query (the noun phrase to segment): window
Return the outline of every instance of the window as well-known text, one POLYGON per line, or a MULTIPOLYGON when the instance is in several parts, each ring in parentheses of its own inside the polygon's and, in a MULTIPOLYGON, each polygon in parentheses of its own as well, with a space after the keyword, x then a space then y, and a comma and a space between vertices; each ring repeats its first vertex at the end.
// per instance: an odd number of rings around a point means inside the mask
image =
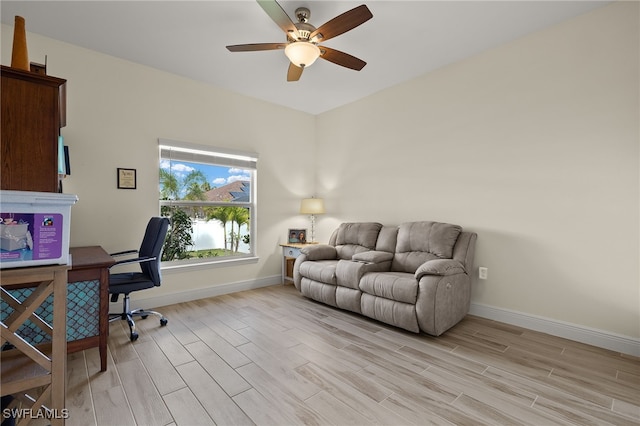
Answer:
POLYGON ((159 139, 160 156, 159 173, 159 200, 161 215, 171 218, 171 226, 163 249, 162 261, 177 265, 186 265, 238 260, 255 257, 256 209, 256 188, 257 154, 234 151, 163 139, 159 139))

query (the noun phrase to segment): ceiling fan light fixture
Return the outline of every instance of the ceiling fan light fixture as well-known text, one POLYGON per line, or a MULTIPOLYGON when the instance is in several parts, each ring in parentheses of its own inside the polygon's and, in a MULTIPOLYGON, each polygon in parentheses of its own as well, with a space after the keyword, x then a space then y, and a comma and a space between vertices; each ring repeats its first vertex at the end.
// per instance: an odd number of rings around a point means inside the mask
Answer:
POLYGON ((297 42, 293 42, 287 45, 285 49, 285 54, 293 64, 299 67, 307 67, 313 64, 320 55, 321 53, 317 45, 306 41, 299 41, 297 42))

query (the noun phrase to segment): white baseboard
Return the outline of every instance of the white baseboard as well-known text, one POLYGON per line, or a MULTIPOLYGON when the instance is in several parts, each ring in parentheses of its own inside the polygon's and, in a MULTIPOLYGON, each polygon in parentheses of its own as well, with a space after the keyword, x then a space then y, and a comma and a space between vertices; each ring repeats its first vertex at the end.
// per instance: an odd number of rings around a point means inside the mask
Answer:
MULTIPOLYGON (((253 280, 249 280, 223 284, 201 289, 189 290, 158 296, 144 297, 143 293, 136 294, 131 292, 131 300, 132 308, 143 307, 147 309, 154 309, 159 307, 201 299, 253 289, 280 284, 282 283, 282 275, 277 275, 253 280)), ((122 312, 121 298, 118 303, 110 303, 110 312, 122 312)))
POLYGON ((489 319, 506 323, 564 338, 630 355, 640 356, 640 339, 582 326, 552 319, 476 303, 472 303, 470 307, 470 314, 489 319))
MULTIPOLYGON (((485 318, 510 324, 564 338, 619 352, 636 356, 640 356, 640 339, 634 338, 574 324, 482 304, 472 303, 470 307, 470 314, 485 318)), ((175 304, 274 285, 282 283, 281 274, 254 280, 249 280, 219 285, 201 289, 190 290, 158 296, 142 297, 132 298, 132 304, 150 309, 175 304)), ((110 312, 119 312, 122 307, 120 303, 111 303, 110 312)))

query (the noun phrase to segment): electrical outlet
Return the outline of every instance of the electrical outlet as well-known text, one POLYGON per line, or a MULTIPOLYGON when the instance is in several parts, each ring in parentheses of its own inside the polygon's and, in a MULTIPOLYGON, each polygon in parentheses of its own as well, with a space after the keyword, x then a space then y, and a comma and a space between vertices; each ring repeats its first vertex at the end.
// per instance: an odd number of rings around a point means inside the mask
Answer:
POLYGON ((484 280, 488 278, 488 268, 486 267, 479 267, 478 272, 479 279, 483 279, 484 280))

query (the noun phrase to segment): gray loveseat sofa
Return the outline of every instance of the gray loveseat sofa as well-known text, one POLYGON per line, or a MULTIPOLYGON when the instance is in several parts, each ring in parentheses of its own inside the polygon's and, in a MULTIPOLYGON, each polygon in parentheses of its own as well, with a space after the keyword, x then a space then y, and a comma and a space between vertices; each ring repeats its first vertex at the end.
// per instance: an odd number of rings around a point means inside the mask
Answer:
POLYGON ((333 233, 328 243, 304 247, 295 262, 293 274, 295 287, 305 296, 332 306, 352 311, 383 322, 414 332, 423 331, 431 335, 438 336, 460 321, 468 312, 470 303, 471 283, 470 275, 473 267, 476 233, 462 231, 460 226, 444 223, 425 221, 404 223, 398 226, 384 226, 379 223, 343 223, 333 233))

